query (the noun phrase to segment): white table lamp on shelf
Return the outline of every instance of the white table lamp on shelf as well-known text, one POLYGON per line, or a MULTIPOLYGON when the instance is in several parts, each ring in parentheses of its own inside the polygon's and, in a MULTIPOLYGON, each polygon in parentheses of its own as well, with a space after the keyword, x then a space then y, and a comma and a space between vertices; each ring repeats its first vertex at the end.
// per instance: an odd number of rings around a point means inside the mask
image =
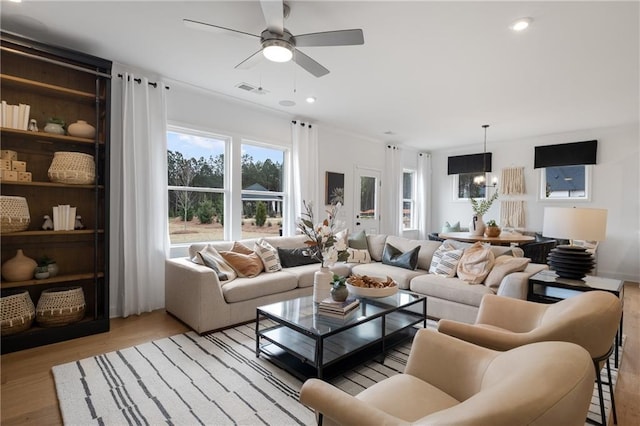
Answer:
POLYGON ((606 235, 607 209, 556 207, 545 207, 543 223, 543 235, 547 237, 566 239, 570 241, 570 245, 561 245, 551 250, 548 260, 549 266, 559 277, 574 279, 580 279, 593 270, 595 263, 593 255, 586 251, 585 247, 574 245, 573 240, 603 241, 606 235))

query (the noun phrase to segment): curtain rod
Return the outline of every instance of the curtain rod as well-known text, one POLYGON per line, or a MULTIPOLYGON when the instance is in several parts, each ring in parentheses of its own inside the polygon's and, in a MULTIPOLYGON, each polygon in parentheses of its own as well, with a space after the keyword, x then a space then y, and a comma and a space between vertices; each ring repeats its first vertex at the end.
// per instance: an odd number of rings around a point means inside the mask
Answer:
MULTIPOLYGON (((158 84, 157 82, 148 82, 148 86, 149 85, 153 87, 156 88, 158 84)), ((141 84, 141 78, 134 78, 134 81, 138 83, 139 84, 141 84)), ((124 77, 123 74, 118 74, 119 79, 124 77)), ((164 85, 165 89, 169 90, 170 88, 171 87, 164 85)), ((130 75, 128 78, 130 79, 130 75)))
MULTIPOLYGON (((301 121, 300 120, 300 124, 303 128, 305 125, 305 123, 301 121)), ((290 121, 294 124, 295 124, 299 123, 295 120, 290 121)), ((312 126, 310 123, 306 125, 309 126, 307 127, 312 128, 312 126)))

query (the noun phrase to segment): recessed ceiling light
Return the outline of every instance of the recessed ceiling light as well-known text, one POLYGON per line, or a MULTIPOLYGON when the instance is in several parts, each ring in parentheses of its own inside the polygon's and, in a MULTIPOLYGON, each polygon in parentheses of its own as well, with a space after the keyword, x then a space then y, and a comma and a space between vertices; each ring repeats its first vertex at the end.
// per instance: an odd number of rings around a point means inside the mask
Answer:
POLYGON ((510 27, 513 31, 519 32, 524 30, 527 29, 533 20, 532 18, 526 17, 525 18, 521 18, 513 22, 510 27))
POLYGON ((307 104, 308 103, 314 103, 316 102, 316 98, 312 96, 308 97, 306 99, 307 104))
POLYGON ((281 100, 279 103, 279 105, 287 107, 295 106, 297 104, 293 101, 289 100, 281 100))

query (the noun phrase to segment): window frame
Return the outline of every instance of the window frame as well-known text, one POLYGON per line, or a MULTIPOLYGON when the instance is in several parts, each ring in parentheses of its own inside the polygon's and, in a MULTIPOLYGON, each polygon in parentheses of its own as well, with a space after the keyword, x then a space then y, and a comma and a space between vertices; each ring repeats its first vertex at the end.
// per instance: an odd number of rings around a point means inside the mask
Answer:
POLYGON ((404 168, 402 175, 402 189, 401 210, 400 215, 402 223, 402 227, 403 231, 409 231, 418 229, 416 210, 417 202, 416 203, 417 187, 417 170, 404 168), (404 198, 404 178, 405 174, 411 174, 411 198, 404 198), (409 225, 405 227, 404 216, 404 205, 406 202, 410 202, 410 221, 409 225))
POLYGON ((538 168, 538 197, 539 201, 552 202, 591 202, 592 184, 592 173, 593 165, 571 165, 569 166, 554 166, 557 167, 577 167, 581 166, 584 167, 585 179, 585 190, 584 188, 585 195, 580 197, 546 197, 546 168, 538 168))

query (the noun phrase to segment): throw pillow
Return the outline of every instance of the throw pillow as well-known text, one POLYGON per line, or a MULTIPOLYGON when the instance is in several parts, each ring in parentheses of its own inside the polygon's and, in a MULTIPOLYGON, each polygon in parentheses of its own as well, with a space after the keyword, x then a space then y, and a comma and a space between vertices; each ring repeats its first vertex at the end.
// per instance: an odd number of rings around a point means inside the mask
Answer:
POLYGON ((316 258, 312 257, 312 249, 308 248, 302 248, 288 249, 278 248, 277 250, 280 261, 283 268, 286 268, 309 264, 320 263, 316 258))
POLYGON ((359 249, 349 248, 347 249, 349 256, 346 262, 349 263, 371 263, 371 257, 369 251, 365 249, 359 249))
POLYGON ((411 270, 415 270, 417 266, 420 246, 418 246, 406 252, 403 252, 390 244, 386 243, 384 248, 382 258, 382 263, 385 264, 411 270))
POLYGON ((201 250, 197 252, 195 257, 192 260, 196 263, 206 266, 214 270, 221 284, 225 284, 231 281, 237 277, 236 273, 233 269, 213 246, 207 245, 201 250))
POLYGON ((443 233, 454 232, 459 232, 461 231, 460 222, 458 221, 452 225, 448 222, 445 222, 444 226, 442 227, 442 231, 443 233))
POLYGON ((273 272, 280 271, 282 268, 278 254, 277 249, 263 239, 261 237, 254 245, 254 250, 258 255, 260 257, 263 264, 266 272, 273 272))
POLYGON ((496 291, 500 285, 504 277, 509 274, 515 272, 520 272, 525 270, 531 259, 523 257, 514 257, 506 255, 496 257, 493 267, 486 278, 484 282, 485 285, 496 291))
POLYGON ((495 261, 495 257, 490 247, 480 242, 476 242, 469 248, 465 250, 457 266, 457 275, 459 278, 472 284, 478 284, 482 283, 489 273, 495 261))
POLYGON ((231 251, 223 251, 219 253, 231 267, 235 270, 239 277, 243 277, 252 278, 260 274, 264 270, 264 266, 260 257, 255 252, 238 242, 235 241, 231 251))
POLYGON ((463 254, 463 248, 457 249, 449 241, 445 241, 441 245, 434 253, 432 259, 429 269, 429 273, 450 277, 454 277, 457 269, 457 265, 463 254))
POLYGON ((368 246, 366 234, 364 230, 361 230, 352 235, 349 235, 348 240, 348 247, 355 249, 364 250, 368 250, 368 246))
POLYGON ((344 229, 334 234, 335 242, 336 247, 341 247, 341 249, 345 247, 348 247, 348 238, 349 234, 348 229, 344 229))

